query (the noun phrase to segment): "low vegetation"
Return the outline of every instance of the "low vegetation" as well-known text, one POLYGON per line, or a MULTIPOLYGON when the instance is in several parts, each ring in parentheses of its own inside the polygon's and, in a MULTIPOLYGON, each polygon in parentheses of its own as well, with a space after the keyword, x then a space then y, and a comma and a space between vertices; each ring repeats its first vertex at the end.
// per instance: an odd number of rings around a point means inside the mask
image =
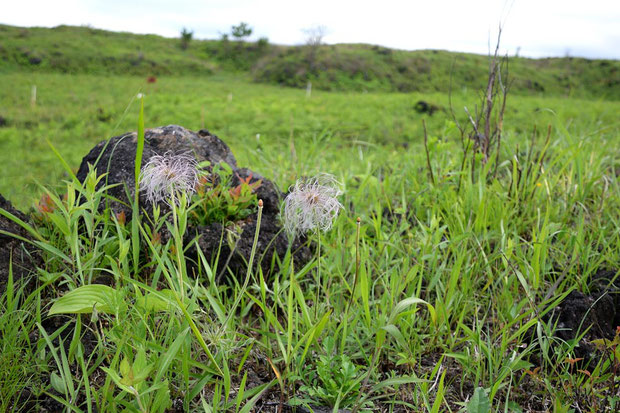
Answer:
MULTIPOLYGON (((467 72, 454 71, 452 96, 430 86, 451 72, 431 71, 424 90, 398 94, 390 85, 362 77, 353 87, 339 81, 348 92, 307 91, 251 82, 247 73, 225 73, 216 59, 207 78, 190 69, 168 76, 139 71, 140 76, 84 73, 80 61, 70 63, 80 74, 51 73, 41 64, 27 73, 15 71, 29 64, 5 59, 0 83, 12 86, 0 90, 0 114, 7 122, 0 129, 0 192, 29 214, 28 233, 44 258, 30 288, 9 278, 0 302, 0 411, 254 411, 286 408, 367 411, 555 411, 614 411, 619 405, 620 340, 614 324, 596 338, 596 326, 582 325, 569 339, 554 313, 569 296, 593 297, 604 283, 605 296, 616 297, 620 264, 619 105, 614 94, 597 96, 594 83, 575 82, 569 93, 555 82, 540 96, 525 91, 510 96, 500 126, 497 105, 490 115, 491 128, 501 126, 501 137, 486 157, 475 149, 471 121, 481 109, 478 93, 487 80, 458 83, 467 72), (82 183, 73 178, 82 156, 101 139, 138 129, 174 123, 196 130, 206 127, 229 144, 240 165, 248 165, 285 190, 305 178, 328 172, 333 221, 322 230, 303 222, 314 258, 301 267, 287 253, 274 273, 263 273, 258 266, 218 284, 212 261, 184 257, 198 240, 183 235, 193 223, 261 217, 261 209, 250 185, 228 188, 230 172, 222 165, 216 180, 204 180, 196 195, 172 199, 173 210, 152 220, 118 216, 98 207, 106 194, 93 173, 82 183), (413 109, 420 100, 437 107, 432 115, 413 109), (151 228, 168 228, 170 239, 158 240, 151 228), (136 93, 145 94, 143 113, 136 93), (363 86, 369 93, 349 91, 363 86)), ((143 49, 170 41, 170 50, 182 55, 179 40, 137 36, 143 49)), ((206 43, 193 39, 178 67, 191 67, 193 49, 203 53, 206 43)), ((45 33, 79 29, 110 37, 109 46, 134 35, 100 33, 88 28, 58 28, 45 33)), ((294 60, 304 48, 275 51, 294 60)), ((388 59, 373 47, 359 46, 366 54, 388 59)), ((310 79, 315 84, 332 85, 329 76, 310 79)), ((439 59, 445 52, 422 52, 439 59)), ((614 79, 598 72, 602 83, 614 79)), ((317 65, 329 59, 318 54, 317 65)))

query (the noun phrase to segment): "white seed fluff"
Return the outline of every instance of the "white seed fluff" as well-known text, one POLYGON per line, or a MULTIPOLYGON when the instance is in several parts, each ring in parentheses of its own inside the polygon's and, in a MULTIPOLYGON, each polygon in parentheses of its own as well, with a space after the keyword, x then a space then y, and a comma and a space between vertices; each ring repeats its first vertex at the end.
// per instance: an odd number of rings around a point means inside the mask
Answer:
POLYGON ((304 233, 313 230, 319 230, 326 231, 330 229, 342 206, 337 197, 342 194, 341 185, 331 174, 320 174, 316 176, 304 181, 299 180, 291 189, 285 200, 284 211, 284 226, 288 233, 294 236, 297 232, 304 233))
POLYGON ((140 176, 140 190, 144 192, 148 200, 153 203, 164 202, 172 207, 172 199, 174 199, 174 203, 178 204, 180 197, 177 195, 186 194, 189 198, 194 192, 198 182, 198 173, 196 160, 190 153, 186 153, 175 155, 171 152, 167 152, 163 155, 154 155, 149 160, 142 168, 140 176))

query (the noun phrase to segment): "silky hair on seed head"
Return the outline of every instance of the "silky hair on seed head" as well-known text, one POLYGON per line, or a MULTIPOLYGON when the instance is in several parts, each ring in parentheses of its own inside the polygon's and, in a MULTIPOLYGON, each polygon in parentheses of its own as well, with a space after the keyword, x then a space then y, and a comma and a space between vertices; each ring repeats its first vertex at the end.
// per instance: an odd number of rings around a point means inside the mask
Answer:
POLYGON ((306 180, 299 180, 292 186, 288 195, 285 200, 284 211, 284 226, 288 233, 293 236, 299 233, 304 233, 314 230, 326 231, 330 229, 339 212, 343 207, 336 197, 342 194, 341 183, 337 181, 333 175, 323 173, 306 180))
POLYGON ((179 202, 178 194, 186 194, 189 198, 194 193, 198 182, 198 172, 196 159, 189 152, 175 155, 171 152, 167 152, 163 155, 155 155, 151 157, 141 170, 140 179, 140 191, 143 191, 150 202, 155 203, 162 201, 172 207, 171 199, 174 199, 174 204, 179 202))

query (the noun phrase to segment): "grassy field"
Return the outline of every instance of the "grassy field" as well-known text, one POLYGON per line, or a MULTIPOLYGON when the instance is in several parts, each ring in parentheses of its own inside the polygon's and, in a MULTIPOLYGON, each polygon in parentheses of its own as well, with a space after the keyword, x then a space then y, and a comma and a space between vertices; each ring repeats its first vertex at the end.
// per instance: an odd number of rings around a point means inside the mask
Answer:
MULTIPOLYGON (((185 273, 176 253, 190 246, 168 241, 176 248, 156 248, 137 234, 138 229, 85 207, 57 198, 54 218, 35 222, 45 260, 38 277, 39 288, 29 295, 11 288, 0 299, 0 411, 63 409, 67 411, 276 411, 281 405, 322 406, 330 410, 444 412, 613 411, 619 407, 620 348, 613 324, 605 333, 607 349, 584 357, 580 339, 564 339, 549 313, 571 293, 595 294, 603 269, 612 273, 609 283, 615 282, 620 266, 620 102, 601 99, 509 95, 499 158, 472 170, 471 154, 463 154, 459 131, 450 113, 447 93, 332 92, 303 90, 253 83, 250 73, 174 76, 159 75, 156 83, 147 84, 145 76, 74 74, 5 70, 0 81, 0 114, 8 123, 0 128, 0 192, 22 210, 32 209, 46 187, 71 194, 70 176, 48 145, 48 139, 74 171, 96 142, 139 128, 139 93, 144 93, 144 123, 147 128, 176 123, 194 131, 205 127, 229 144, 240 165, 252 168, 285 190, 301 177, 330 172, 343 184, 342 211, 329 232, 309 235, 321 253, 307 267, 297 268, 288 261, 269 279, 252 272, 246 289, 239 284, 216 285, 206 266, 196 282, 185 273), (50 316, 48 312, 60 296, 88 285, 86 274, 112 274, 116 283, 108 305, 93 314, 50 316), (168 299, 163 309, 143 305, 142 297, 164 288, 181 301, 168 299), (432 116, 417 113, 413 107, 421 99, 440 107, 432 116), (78 220, 97 222, 95 236, 78 233, 78 220), (127 253, 129 240, 137 241, 146 255, 127 253), (166 274, 179 274, 186 282, 163 281, 166 274), (425 151, 423 119, 428 129, 428 159, 425 151), (161 279, 151 284, 152 267, 161 279), (37 89, 36 103, 31 102, 32 85, 37 89)), ((458 123, 468 125, 464 107, 473 112, 480 99, 470 88, 457 88, 451 100, 458 123)), ((100 193, 77 188, 88 201, 100 193)))
MULTIPOLYGON (((288 169, 300 174, 310 174, 322 170, 339 171, 344 148, 355 147, 369 153, 394 154, 402 151, 402 145, 409 145, 411 154, 419 152, 423 133, 421 120, 425 118, 432 136, 447 142, 454 141, 458 134, 450 124, 448 95, 438 93, 331 93, 315 91, 308 100, 305 91, 250 83, 246 77, 225 75, 205 78, 189 77, 162 77, 154 84, 147 84, 145 78, 32 73, 0 75, 1 82, 11 86, 0 91, 0 114, 8 123, 0 129, 0 161, 6 171, 0 178, 0 191, 22 208, 32 205, 37 183, 50 184, 57 182, 63 171, 45 140, 51 141, 75 169, 95 143, 136 128, 136 94, 143 91, 146 96, 146 127, 176 124, 195 130, 205 127, 226 141, 242 164, 247 164, 271 177, 283 188, 287 188, 293 178, 284 179, 279 168, 284 161, 288 169), (321 152, 321 156, 297 158, 300 165, 290 165, 291 159, 282 150, 292 137, 300 143, 298 151, 304 151, 307 143, 319 139, 328 139, 338 150, 321 152), (413 106, 420 100, 425 100, 444 109, 432 116, 417 113, 413 106), (37 87, 37 105, 31 106, 32 85, 37 87), (263 154, 256 152, 260 145, 263 154)), ((620 128, 617 117, 620 104, 613 101, 511 96, 506 114, 507 154, 537 126, 541 130, 552 124, 555 136, 571 135, 587 140, 604 139, 614 142, 620 128)), ((472 111, 479 101, 475 94, 462 92, 453 94, 453 108, 459 122, 466 123, 465 105, 472 111)), ((353 173, 367 170, 366 162, 349 166, 357 169, 353 173)))

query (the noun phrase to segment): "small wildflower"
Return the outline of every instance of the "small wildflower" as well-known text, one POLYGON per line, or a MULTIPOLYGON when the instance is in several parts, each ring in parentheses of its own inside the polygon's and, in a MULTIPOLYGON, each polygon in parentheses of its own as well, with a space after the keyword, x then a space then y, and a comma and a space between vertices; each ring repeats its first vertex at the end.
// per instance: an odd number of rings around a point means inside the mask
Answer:
POLYGON ((170 200, 173 196, 176 204, 179 202, 179 194, 187 194, 189 199, 194 192, 198 183, 198 176, 197 163, 194 157, 187 153, 176 155, 167 152, 163 156, 159 155, 152 156, 142 169, 140 177, 140 190, 145 192, 148 200, 154 204, 162 200, 172 207, 170 200))
POLYGON ((55 206, 53 201, 49 194, 43 194, 38 204, 37 205, 37 209, 38 209, 40 213, 44 214, 53 212, 55 210, 55 206))
POLYGON ((286 230, 293 235, 297 232, 304 233, 315 229, 325 231, 330 229, 334 220, 343 206, 336 198, 342 194, 341 185, 331 174, 321 174, 304 181, 297 181, 285 200, 284 213, 284 222, 286 230))

